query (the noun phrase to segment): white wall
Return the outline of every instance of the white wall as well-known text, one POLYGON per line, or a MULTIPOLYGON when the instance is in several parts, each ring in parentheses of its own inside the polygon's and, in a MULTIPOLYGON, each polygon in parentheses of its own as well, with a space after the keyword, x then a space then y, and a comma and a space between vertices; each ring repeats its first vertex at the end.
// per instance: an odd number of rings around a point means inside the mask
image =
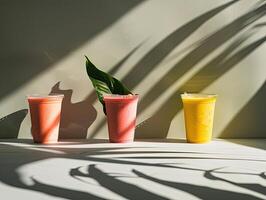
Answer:
POLYGON ((88 55, 95 64, 104 70, 110 71, 132 89, 136 93, 140 94, 138 121, 141 125, 136 130, 137 137, 164 137, 175 138, 184 137, 183 113, 179 95, 183 90, 196 92, 215 93, 219 95, 216 109, 214 127, 214 136, 219 137, 266 137, 264 122, 266 114, 265 103, 266 94, 265 41, 265 24, 266 4, 261 1, 244 0, 240 1, 210 0, 162 0, 134 1, 130 0, 82 1, 55 1, 27 0, 22 2, 13 0, 0 2, 0 23, 3 27, 0 33, 0 63, 1 75, 0 116, 4 117, 14 112, 0 122, 0 137, 14 136, 19 128, 19 138, 30 138, 30 120, 28 114, 24 120, 24 111, 18 111, 27 108, 26 94, 38 93, 61 92, 67 96, 64 104, 62 132, 65 138, 107 138, 107 128, 101 106, 96 100, 94 92, 86 74, 84 54, 88 55))

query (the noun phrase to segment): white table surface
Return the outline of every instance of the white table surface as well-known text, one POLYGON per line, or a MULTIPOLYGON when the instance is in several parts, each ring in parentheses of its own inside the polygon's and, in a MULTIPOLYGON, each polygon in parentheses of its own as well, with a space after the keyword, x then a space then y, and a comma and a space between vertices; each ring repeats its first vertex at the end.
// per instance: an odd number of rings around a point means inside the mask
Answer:
POLYGON ((250 140, 216 140, 206 144, 189 144, 181 140, 171 140, 144 140, 126 144, 119 144, 109 143, 105 140, 65 141, 55 145, 40 145, 32 144, 30 140, 0 140, 0 199, 6 200, 19 199, 35 200, 50 199, 73 199, 78 200, 89 199, 139 199, 143 200, 170 199, 180 199, 184 200, 197 199, 235 199, 239 200, 252 199, 266 199, 266 139, 250 140))

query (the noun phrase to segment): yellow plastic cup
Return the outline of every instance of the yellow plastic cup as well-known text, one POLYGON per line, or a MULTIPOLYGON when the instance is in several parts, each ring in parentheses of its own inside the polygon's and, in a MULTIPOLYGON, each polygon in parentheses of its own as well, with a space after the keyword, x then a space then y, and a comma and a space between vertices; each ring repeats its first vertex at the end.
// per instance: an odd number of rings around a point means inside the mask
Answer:
POLYGON ((213 122, 214 116, 215 104, 217 97, 217 95, 213 94, 206 94, 190 93, 186 93, 181 95, 182 100, 184 109, 184 113, 186 133, 187 142, 192 143, 203 143, 210 142, 212 137, 213 122))

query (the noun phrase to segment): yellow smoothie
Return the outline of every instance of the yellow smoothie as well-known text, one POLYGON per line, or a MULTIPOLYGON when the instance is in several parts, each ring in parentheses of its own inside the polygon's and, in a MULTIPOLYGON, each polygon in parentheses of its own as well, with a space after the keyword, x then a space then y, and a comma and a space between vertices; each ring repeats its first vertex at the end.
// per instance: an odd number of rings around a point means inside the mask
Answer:
POLYGON ((217 96, 218 95, 190 93, 186 93, 181 95, 182 101, 183 101, 184 113, 186 133, 186 137, 188 142, 193 143, 203 143, 211 141, 212 135, 213 123, 215 104, 217 96))

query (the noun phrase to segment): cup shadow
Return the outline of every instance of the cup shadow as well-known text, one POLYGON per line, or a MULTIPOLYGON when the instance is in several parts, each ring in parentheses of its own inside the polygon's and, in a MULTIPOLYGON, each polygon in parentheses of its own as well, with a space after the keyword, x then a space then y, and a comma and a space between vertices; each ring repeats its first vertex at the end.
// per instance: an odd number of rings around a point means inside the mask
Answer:
POLYGON ((57 82, 52 88, 50 92, 50 93, 54 93, 63 94, 64 98, 62 104, 61 118, 60 125, 59 135, 59 139, 86 139, 87 135, 87 130, 94 121, 96 119, 97 113, 97 112, 93 106, 89 98, 87 98, 84 100, 73 104, 71 100, 73 91, 72 89, 68 89, 66 90, 60 89, 60 82, 57 82))

